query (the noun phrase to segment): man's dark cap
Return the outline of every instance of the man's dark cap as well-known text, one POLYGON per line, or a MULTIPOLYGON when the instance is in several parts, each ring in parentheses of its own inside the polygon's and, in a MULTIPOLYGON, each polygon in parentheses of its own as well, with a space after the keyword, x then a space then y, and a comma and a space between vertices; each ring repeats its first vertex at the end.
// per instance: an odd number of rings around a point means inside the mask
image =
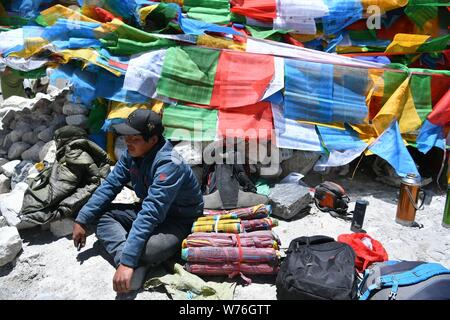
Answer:
POLYGON ((113 128, 116 133, 120 135, 141 135, 147 140, 154 135, 161 136, 164 130, 161 118, 157 113, 151 110, 145 109, 137 109, 130 114, 124 123, 117 124, 113 125, 113 128))

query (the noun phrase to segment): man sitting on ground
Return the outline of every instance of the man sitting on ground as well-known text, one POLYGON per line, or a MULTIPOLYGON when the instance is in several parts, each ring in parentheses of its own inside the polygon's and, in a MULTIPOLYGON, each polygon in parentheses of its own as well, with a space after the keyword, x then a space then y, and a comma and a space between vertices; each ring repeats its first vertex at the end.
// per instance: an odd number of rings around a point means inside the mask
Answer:
POLYGON ((113 127, 118 134, 125 135, 127 149, 111 172, 78 214, 73 230, 74 245, 84 247, 86 240, 86 225, 97 222, 96 234, 108 253, 112 256, 117 269, 113 279, 113 289, 120 294, 139 289, 142 285, 148 268, 162 263, 180 251, 182 241, 190 232, 193 222, 203 213, 203 200, 200 186, 191 169, 173 149, 172 144, 164 139, 162 134, 164 129, 159 115, 150 110, 138 109, 130 114, 126 122, 113 127), (140 205, 115 204, 111 203, 126 184, 130 181, 137 195, 142 201, 140 205))

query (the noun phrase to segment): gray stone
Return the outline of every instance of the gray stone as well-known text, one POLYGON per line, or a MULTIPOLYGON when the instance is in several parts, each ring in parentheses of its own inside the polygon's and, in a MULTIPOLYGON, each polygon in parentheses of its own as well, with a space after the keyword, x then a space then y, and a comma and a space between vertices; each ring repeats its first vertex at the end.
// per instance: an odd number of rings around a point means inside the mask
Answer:
POLYGON ((74 223, 75 222, 71 219, 66 218, 61 220, 53 221, 50 224, 50 230, 53 235, 57 237, 63 237, 72 234, 74 223))
POLYGON ((0 194, 7 193, 9 193, 11 190, 11 182, 10 178, 9 178, 5 175, 4 174, 0 174, 0 194))
POLYGON ((25 133, 22 137, 22 141, 30 144, 33 145, 40 140, 38 138, 37 136, 33 131, 25 133))
POLYGON ((31 145, 27 143, 23 142, 17 142, 12 144, 8 151, 8 158, 12 160, 17 159, 19 159, 21 155, 23 152, 31 147, 31 145))
POLYGON ((13 143, 11 140, 11 138, 9 134, 8 135, 7 134, 3 140, 3 142, 0 149, 5 150, 5 151, 8 150, 13 143))
POLYGON ((4 134, 0 134, 0 148, 2 146, 4 141, 6 137, 6 135, 4 134))
POLYGON ((4 227, 0 229, 0 266, 3 266, 10 262, 14 260, 14 259, 21 250, 22 248, 22 240, 20 236, 16 227, 4 227))
POLYGON ((82 115, 73 115, 71 116, 67 116, 66 119, 66 123, 69 125, 84 127, 86 127, 86 126, 88 119, 86 116, 82 115))
POLYGON ((290 219, 299 214, 300 213, 308 213, 310 206, 309 206, 312 201, 312 197, 309 192, 309 188, 296 184, 287 183, 289 184, 277 184, 272 188, 270 190, 269 198, 272 204, 272 214, 277 217, 285 219, 290 219))
POLYGON ((30 148, 25 151, 21 154, 22 159, 25 160, 29 160, 35 162, 39 162, 39 154, 45 143, 41 141, 39 141, 30 148))
POLYGON ((19 130, 25 132, 32 131, 31 127, 30 129, 31 123, 32 122, 26 121, 23 116, 22 118, 21 116, 20 120, 17 121, 15 128, 15 130, 19 130))
POLYGON ((16 122, 18 122, 13 118, 9 123, 8 127, 10 128, 8 129, 14 130, 16 126, 16 122))
POLYGON ((53 119, 54 118, 50 115, 43 114, 37 113, 36 116, 36 121, 38 121, 44 125, 50 123, 53 119))
POLYGON ((32 115, 33 119, 32 123, 30 125, 30 129, 34 134, 34 130, 40 126, 42 125, 46 125, 47 126, 45 122, 40 120, 38 117, 38 114, 34 113, 32 115))
POLYGON ((50 102, 44 99, 42 99, 35 104, 34 109, 36 111, 42 114, 50 115, 52 113, 52 109, 50 105, 50 102))
POLYGON ((15 167, 20 164, 21 161, 19 160, 12 160, 14 161, 10 161, 2 165, 2 173, 8 177, 11 178, 14 173, 15 167))
POLYGON ((25 128, 21 127, 23 128, 18 129, 20 128, 15 129, 8 134, 7 137, 9 137, 10 141, 14 143, 17 142, 21 141, 24 134, 30 131, 29 128, 25 128))
POLYGON ((48 127, 48 128, 44 130, 38 134, 38 138, 44 142, 48 142, 52 140, 53 139, 54 131, 55 131, 54 127, 48 127))
MULTIPOLYGON (((14 120, 14 118, 15 112, 12 110, 8 110, 8 111, 2 114, 1 112, 0 115, 1 119, 2 117, 3 128, 10 128, 11 124, 14 120)), ((14 125, 15 127, 15 124, 14 125)))
POLYGON ((88 108, 81 104, 72 103, 70 102, 66 102, 64 105, 62 110, 64 114, 68 116, 75 115, 87 115, 89 112, 88 108))
POLYGON ((34 129, 33 132, 36 136, 37 135, 48 128, 47 127, 46 125, 40 125, 34 129))
POLYGON ((55 126, 57 128, 61 127, 65 125, 66 125, 66 116, 61 114, 59 115, 55 115, 55 116, 51 122, 49 123, 51 126, 55 126))
POLYGON ((62 114, 63 112, 63 107, 65 100, 60 101, 56 100, 51 104, 51 107, 54 114, 62 114))

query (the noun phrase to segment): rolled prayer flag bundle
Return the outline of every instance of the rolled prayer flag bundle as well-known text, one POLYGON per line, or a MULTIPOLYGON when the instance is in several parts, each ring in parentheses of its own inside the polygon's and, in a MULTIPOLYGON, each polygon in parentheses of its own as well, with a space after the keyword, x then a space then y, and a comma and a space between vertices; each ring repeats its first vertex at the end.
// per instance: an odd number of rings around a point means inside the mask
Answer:
POLYGON ((248 232, 260 230, 271 230, 273 227, 278 225, 278 220, 273 218, 266 218, 262 219, 243 220, 239 219, 219 219, 207 221, 202 220, 194 222, 191 232, 214 232, 235 233, 248 232))
POLYGON ((232 263, 236 262, 253 263, 276 263, 278 259, 277 251, 272 248, 231 247, 199 247, 197 248, 186 248, 182 250, 182 258, 186 261, 190 262, 209 263, 232 263))
POLYGON ((253 264, 247 263, 233 263, 215 264, 193 263, 187 263, 184 268, 189 272, 200 275, 217 276, 221 275, 225 275, 232 276, 241 273, 248 275, 273 275, 278 273, 279 267, 278 265, 273 265, 266 263, 253 264))
POLYGON ((246 233, 235 234, 227 233, 215 233, 199 232, 190 234, 182 243, 182 248, 205 247, 238 247, 239 245, 242 247, 269 248, 278 249, 281 243, 277 235, 272 231, 262 230, 264 231, 257 231, 246 233))
POLYGON ((261 204, 256 206, 243 208, 239 208, 228 210, 212 210, 204 209, 203 215, 207 217, 220 215, 222 219, 224 216, 231 215, 235 218, 239 218, 243 220, 255 219, 266 218, 270 215, 272 210, 270 205, 261 204))

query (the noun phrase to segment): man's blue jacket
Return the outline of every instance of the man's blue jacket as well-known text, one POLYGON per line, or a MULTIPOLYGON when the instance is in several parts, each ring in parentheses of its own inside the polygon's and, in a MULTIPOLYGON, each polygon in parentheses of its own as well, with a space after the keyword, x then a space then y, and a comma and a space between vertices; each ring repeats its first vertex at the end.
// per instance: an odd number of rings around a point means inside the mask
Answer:
POLYGON ((75 221, 84 225, 92 223, 106 211, 109 205, 126 184, 130 181, 137 196, 143 200, 142 207, 137 216, 130 231, 123 250, 120 263, 133 268, 137 267, 139 260, 147 242, 154 229, 169 216, 190 223, 203 214, 203 198, 199 184, 189 165, 185 164, 170 142, 163 139, 143 158, 134 158, 129 155, 128 151, 124 152, 122 156, 112 171, 102 183, 79 213, 75 221))

